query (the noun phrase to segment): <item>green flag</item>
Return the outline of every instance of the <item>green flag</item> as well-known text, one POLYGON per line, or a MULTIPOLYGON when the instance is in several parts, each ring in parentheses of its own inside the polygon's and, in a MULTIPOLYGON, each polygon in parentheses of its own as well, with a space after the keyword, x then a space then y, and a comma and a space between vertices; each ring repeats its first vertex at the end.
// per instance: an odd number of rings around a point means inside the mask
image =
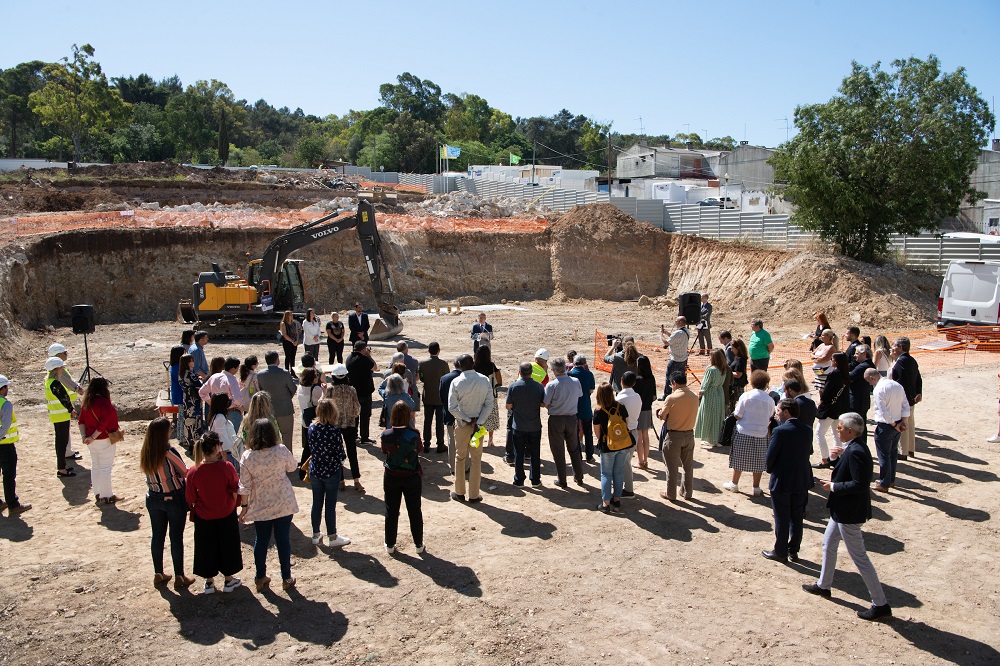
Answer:
POLYGON ((510 165, 515 165, 519 164, 521 159, 520 156, 515 155, 511 153, 510 155, 509 153, 509 159, 510 165))

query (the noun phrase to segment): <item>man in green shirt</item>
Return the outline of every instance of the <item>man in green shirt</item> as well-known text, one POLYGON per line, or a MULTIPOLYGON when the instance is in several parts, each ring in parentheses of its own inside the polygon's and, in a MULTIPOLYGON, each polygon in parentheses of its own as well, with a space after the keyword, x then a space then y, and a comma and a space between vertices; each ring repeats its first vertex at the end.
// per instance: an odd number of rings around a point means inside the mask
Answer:
POLYGON ((754 319, 751 323, 752 333, 750 337, 748 349, 751 367, 751 370, 768 370, 770 355, 774 348, 771 336, 763 327, 763 321, 760 319, 754 319))

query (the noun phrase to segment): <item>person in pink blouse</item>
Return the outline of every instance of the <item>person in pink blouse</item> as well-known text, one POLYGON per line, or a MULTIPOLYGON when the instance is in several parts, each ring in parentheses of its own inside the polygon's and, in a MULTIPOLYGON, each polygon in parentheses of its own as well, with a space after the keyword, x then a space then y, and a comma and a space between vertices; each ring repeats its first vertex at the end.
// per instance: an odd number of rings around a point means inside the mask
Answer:
MULTIPOLYGON (((230 399, 230 404, 226 417, 233 425, 234 430, 239 431, 246 406, 243 399, 243 393, 241 387, 240 380, 237 376, 241 363, 237 358, 231 356, 224 359, 223 368, 209 377, 199 390, 199 395, 206 404, 210 404, 212 396, 220 394, 227 395, 230 399)), ((218 358, 212 360, 214 366, 218 358)))
POLYGON ((108 381, 102 377, 96 377, 88 384, 83 397, 78 421, 83 443, 88 446, 92 461, 91 470, 91 482, 97 504, 112 504, 122 499, 115 494, 112 487, 112 469, 116 452, 116 445, 110 441, 110 434, 119 432, 117 412, 111 401, 108 381))
POLYGON ((298 510, 293 488, 287 474, 296 470, 298 465, 291 451, 278 441, 277 431, 269 419, 263 418, 255 421, 250 427, 245 451, 240 462, 240 479, 239 494, 245 499, 239 516, 240 522, 253 522, 255 529, 254 558, 256 571, 255 584, 258 591, 268 588, 271 579, 266 576, 266 560, 268 547, 273 533, 278 554, 283 587, 287 590, 295 586, 295 580, 291 575, 291 560, 290 530, 293 516, 298 510))

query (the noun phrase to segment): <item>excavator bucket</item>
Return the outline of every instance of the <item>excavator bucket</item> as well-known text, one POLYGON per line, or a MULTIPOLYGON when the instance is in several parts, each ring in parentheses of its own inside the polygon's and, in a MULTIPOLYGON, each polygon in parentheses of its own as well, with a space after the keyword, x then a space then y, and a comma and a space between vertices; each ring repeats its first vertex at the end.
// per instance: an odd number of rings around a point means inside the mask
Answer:
POLYGON ((403 330, 403 324, 401 323, 394 327, 389 328, 381 318, 380 318, 373 323, 369 333, 369 339, 378 341, 390 339, 403 330))

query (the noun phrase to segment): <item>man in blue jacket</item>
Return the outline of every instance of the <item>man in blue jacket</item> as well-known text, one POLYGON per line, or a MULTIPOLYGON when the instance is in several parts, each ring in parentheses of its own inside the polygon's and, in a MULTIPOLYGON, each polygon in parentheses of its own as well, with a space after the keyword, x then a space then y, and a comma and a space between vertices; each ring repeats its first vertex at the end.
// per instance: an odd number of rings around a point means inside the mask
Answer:
POLYGON ((847 442, 846 447, 832 447, 831 456, 839 456, 834 465, 830 481, 819 480, 819 484, 830 493, 827 505, 832 514, 824 536, 822 569, 818 583, 803 585, 805 591, 830 599, 840 541, 843 540, 852 559, 859 571, 872 599, 872 606, 857 613, 861 619, 872 620, 893 615, 876 572, 867 554, 860 526, 871 517, 870 487, 873 469, 873 460, 863 436, 865 425, 863 417, 855 412, 841 414, 838 429, 841 442, 847 442))
POLYGON ((785 398, 779 402, 777 409, 778 419, 782 424, 773 429, 766 456, 766 470, 770 475, 769 487, 775 523, 775 543, 773 549, 761 553, 764 558, 782 562, 797 561, 802 538, 804 514, 808 498, 808 491, 813 485, 813 477, 810 459, 812 452, 812 430, 799 420, 799 403, 793 398, 785 398))

